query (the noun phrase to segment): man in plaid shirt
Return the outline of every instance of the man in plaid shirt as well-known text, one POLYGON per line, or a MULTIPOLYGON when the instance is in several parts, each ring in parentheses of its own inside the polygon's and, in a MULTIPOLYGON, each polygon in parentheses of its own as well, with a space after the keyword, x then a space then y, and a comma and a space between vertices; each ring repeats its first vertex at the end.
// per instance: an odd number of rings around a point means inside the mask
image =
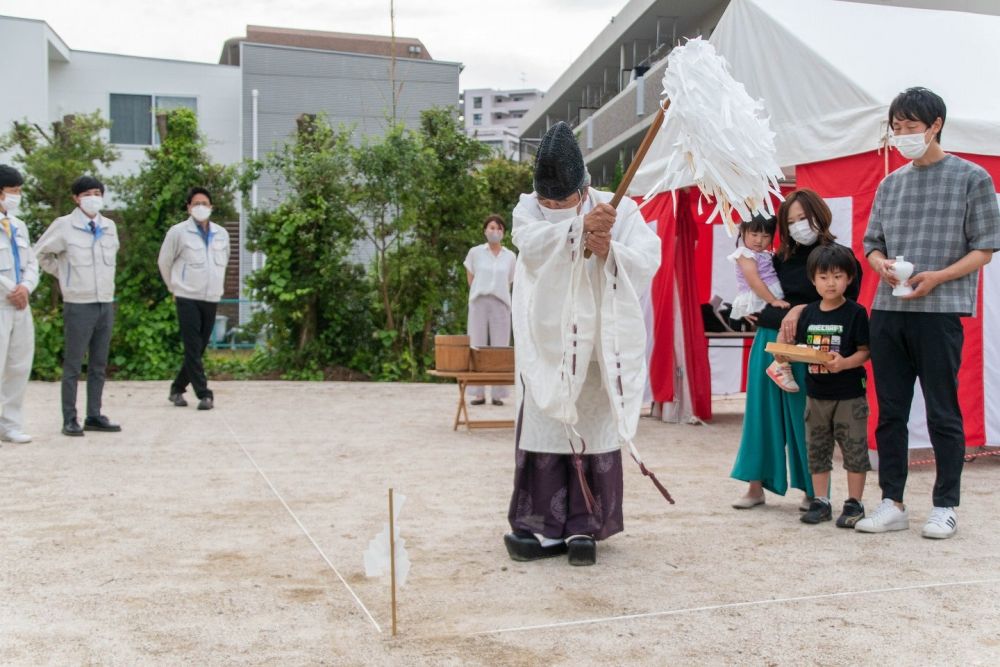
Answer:
POLYGON ((955 534, 965 447, 964 427, 958 399, 957 375, 961 360, 963 332, 960 316, 975 316, 980 269, 991 260, 993 252, 1000 249, 1000 212, 993 180, 983 168, 944 152, 939 142, 947 111, 943 99, 925 88, 909 88, 894 99, 889 110, 893 146, 912 162, 886 177, 878 187, 863 245, 870 265, 882 277, 871 312, 871 357, 879 409, 876 437, 879 456, 879 480, 884 500, 871 516, 855 524, 858 532, 883 532, 908 529, 908 511, 902 501, 909 461, 907 424, 916 378, 920 379, 927 412, 927 422, 937 466, 932 511, 922 532, 925 538, 948 538, 955 534), (914 275, 907 281, 913 292, 909 296, 893 297, 892 288, 899 284, 892 267, 899 255, 914 265, 914 275))

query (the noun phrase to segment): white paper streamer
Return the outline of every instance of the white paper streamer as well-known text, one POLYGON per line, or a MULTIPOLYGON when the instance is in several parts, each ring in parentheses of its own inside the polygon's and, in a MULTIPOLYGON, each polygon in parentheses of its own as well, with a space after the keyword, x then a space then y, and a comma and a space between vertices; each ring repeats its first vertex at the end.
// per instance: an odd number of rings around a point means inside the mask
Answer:
POLYGON ((716 204, 707 222, 721 214, 731 237, 735 230, 730 215, 734 209, 742 220, 748 220, 756 213, 774 215, 771 193, 781 198, 778 181, 782 176, 776 157, 774 134, 770 129, 763 102, 750 97, 744 86, 733 78, 726 62, 709 42, 696 38, 670 52, 663 80, 663 96, 671 101, 662 128, 666 145, 671 147, 664 175, 646 196, 647 201, 659 191, 676 189, 680 184, 694 182, 704 194, 714 197, 716 204))
MULTIPOLYGON (((368 548, 363 555, 365 572, 367 577, 389 576, 390 572, 390 549, 389 526, 386 522, 381 530, 370 542, 368 548)), ((406 499, 404 495, 396 493, 394 497, 394 516, 396 581, 399 588, 405 584, 411 564, 405 548, 405 540, 400 537, 399 522, 400 511, 406 499)))

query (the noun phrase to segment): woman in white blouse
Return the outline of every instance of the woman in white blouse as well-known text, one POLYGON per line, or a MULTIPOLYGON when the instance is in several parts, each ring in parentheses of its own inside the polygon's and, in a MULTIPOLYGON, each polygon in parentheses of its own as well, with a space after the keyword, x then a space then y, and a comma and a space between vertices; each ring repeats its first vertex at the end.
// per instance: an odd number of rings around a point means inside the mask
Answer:
MULTIPOLYGON (((502 246, 505 229, 505 223, 502 217, 494 214, 486 218, 482 228, 488 242, 471 248, 464 262, 469 286, 468 331, 471 345, 476 347, 489 346, 498 347, 509 346, 511 333, 511 304, 510 287, 513 280, 516 257, 514 252, 502 246)), ((491 387, 491 397, 493 405, 503 405, 502 399, 508 395, 507 387, 491 387)), ((485 403, 485 386, 470 387, 473 398, 471 405, 481 405, 485 403)))

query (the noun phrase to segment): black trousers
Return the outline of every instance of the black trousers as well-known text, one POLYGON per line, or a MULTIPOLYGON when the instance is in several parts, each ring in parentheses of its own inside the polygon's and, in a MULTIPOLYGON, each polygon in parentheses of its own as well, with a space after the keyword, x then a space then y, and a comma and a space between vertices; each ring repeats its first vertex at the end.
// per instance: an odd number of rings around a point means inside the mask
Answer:
POLYGON ((907 425, 914 389, 915 380, 919 377, 926 407, 926 420, 936 460, 937 473, 933 493, 933 505, 939 507, 959 506, 961 477, 965 452, 965 434, 958 396, 958 374, 964 337, 962 325, 958 314, 916 313, 872 310, 870 323, 871 355, 879 412, 876 441, 879 458, 879 481, 883 497, 902 503, 909 462, 907 425))
POLYGON ((209 342, 215 322, 217 303, 176 297, 175 301, 184 352, 183 363, 171 387, 171 393, 183 393, 190 382, 198 398, 214 398, 213 393, 208 388, 202 358, 209 342))

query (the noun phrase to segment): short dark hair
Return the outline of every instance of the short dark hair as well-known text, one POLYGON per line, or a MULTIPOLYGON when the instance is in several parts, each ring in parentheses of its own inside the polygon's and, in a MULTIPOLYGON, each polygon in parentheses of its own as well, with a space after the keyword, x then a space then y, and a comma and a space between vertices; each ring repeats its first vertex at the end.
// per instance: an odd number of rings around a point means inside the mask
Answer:
POLYGON ((87 175, 76 178, 71 185, 71 190, 73 195, 79 195, 84 192, 94 189, 99 189, 103 195, 105 191, 105 187, 103 183, 93 176, 87 175))
POLYGON ((488 226, 492 222, 496 222, 500 226, 503 231, 506 231, 506 227, 505 222, 503 217, 498 214, 490 214, 485 220, 482 227, 484 232, 488 226))
POLYGON ((854 279, 856 272, 856 258, 851 250, 837 243, 821 245, 812 250, 807 258, 806 269, 810 281, 814 281, 817 273, 839 270, 845 273, 850 281, 854 279))
POLYGON ((8 187, 18 187, 24 184, 24 178, 18 170, 8 165, 0 165, 0 189, 8 187))
MULTIPOLYGON (((944 100, 938 95, 928 89, 921 87, 911 87, 897 95, 889 106, 888 119, 890 129, 894 120, 910 120, 922 122, 929 127, 934 123, 937 118, 942 118, 942 130, 946 116, 946 106, 944 100)), ((942 131, 939 131, 935 137, 940 144, 942 131)))
POLYGON ((196 186, 189 189, 186 198, 185 204, 190 205, 194 197, 199 194, 205 195, 208 199, 211 205, 213 202, 212 197, 210 192, 205 188, 196 186))
POLYGON ((777 219, 772 216, 758 215, 753 216, 750 220, 742 221, 739 228, 739 237, 737 241, 737 246, 740 240, 745 240, 745 234, 752 232, 765 233, 772 236, 774 235, 777 223, 777 219))

